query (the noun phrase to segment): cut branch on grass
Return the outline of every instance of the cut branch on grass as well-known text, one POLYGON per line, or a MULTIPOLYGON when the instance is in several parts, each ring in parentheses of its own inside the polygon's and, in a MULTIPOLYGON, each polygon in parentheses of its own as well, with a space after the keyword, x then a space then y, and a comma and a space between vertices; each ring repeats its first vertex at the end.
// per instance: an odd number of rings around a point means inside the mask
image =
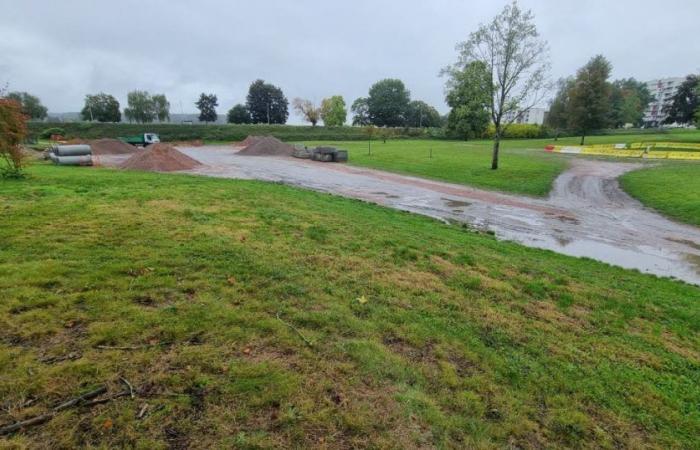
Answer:
POLYGON ((130 351, 139 350, 147 348, 152 347, 152 345, 128 346, 114 346, 102 345, 98 345, 94 347, 102 350, 117 350, 130 351))
POLYGON ((107 403, 121 397, 129 396, 135 398, 135 392, 132 384, 125 377, 119 377, 120 381, 126 385, 127 389, 106 397, 99 399, 95 398, 104 394, 108 391, 107 387, 103 385, 96 389, 62 403, 52 408, 49 412, 12 424, 0 427, 0 436, 13 433, 28 428, 42 424, 49 421, 58 413, 72 407, 90 407, 101 404, 107 403))
POLYGON ((278 311, 276 315, 276 318, 281 322, 296 332, 303 341, 310 347, 314 347, 314 344, 310 341, 293 325, 283 320, 280 316, 280 312, 278 311))
POLYGON ((25 428, 36 426, 44 423, 50 420, 59 412, 72 407, 89 404, 87 401, 99 396, 107 392, 107 386, 101 386, 96 389, 62 403, 52 408, 50 412, 8 425, 0 427, 0 435, 10 434, 25 428))

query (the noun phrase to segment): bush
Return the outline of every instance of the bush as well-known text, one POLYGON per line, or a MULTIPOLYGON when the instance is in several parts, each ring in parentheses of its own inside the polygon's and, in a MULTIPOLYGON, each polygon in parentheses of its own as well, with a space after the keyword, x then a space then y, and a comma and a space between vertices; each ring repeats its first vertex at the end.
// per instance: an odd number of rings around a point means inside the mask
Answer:
MULTIPOLYGON (((546 127, 535 124, 512 124, 507 127, 505 133, 501 138, 508 139, 523 139, 542 138, 547 137, 546 127)), ((495 134, 495 127, 491 124, 485 133, 483 137, 487 139, 493 139, 495 134)))
POLYGON ((0 98, 0 162, 0 176, 4 178, 21 178, 24 176, 23 167, 23 157, 21 145, 25 138, 27 133, 26 124, 27 117, 22 113, 21 104, 14 100, 0 98))
POLYGON ((38 136, 42 139, 48 139, 53 135, 58 135, 65 136, 65 131, 63 128, 57 127, 50 127, 52 128, 47 128, 42 131, 38 136))

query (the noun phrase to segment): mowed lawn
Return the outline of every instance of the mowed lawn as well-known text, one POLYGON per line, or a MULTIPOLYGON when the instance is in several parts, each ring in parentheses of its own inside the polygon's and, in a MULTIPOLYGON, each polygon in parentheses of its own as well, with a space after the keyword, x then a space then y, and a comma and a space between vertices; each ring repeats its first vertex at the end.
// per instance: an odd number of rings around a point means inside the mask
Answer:
POLYGON ((305 142, 306 146, 329 145, 349 150, 350 164, 461 184, 469 185, 481 188, 534 196, 546 196, 551 189, 552 182, 567 166, 565 159, 543 152, 544 146, 539 149, 514 149, 507 146, 501 152, 500 168, 496 171, 491 170, 491 147, 482 141, 469 142, 459 141, 417 140, 389 140, 385 143, 380 140, 372 140, 370 153, 368 141, 322 142, 305 142))
MULTIPOLYGON (((312 141, 304 142, 306 146, 328 145, 349 150, 350 164, 478 187, 486 189, 533 196, 545 196, 550 192, 554 179, 568 166, 564 156, 543 152, 548 144, 578 145, 580 137, 569 137, 557 139, 538 139, 504 140, 501 145, 500 169, 491 171, 492 142, 487 140, 463 141, 421 140, 372 140, 371 144, 367 141, 312 141)), ((587 144, 621 143, 665 141, 700 142, 700 131, 690 130, 678 130, 661 134, 591 136, 585 140, 587 144)))
POLYGON ((47 423, 0 438, 0 446, 27 448, 121 447, 138 448, 517 448, 563 447, 628 448, 698 448, 700 439, 700 289, 682 283, 508 243, 463 228, 353 200, 267 183, 60 166, 32 165, 29 180, 0 182, 0 426, 46 412, 49 407, 106 383, 111 394, 125 390, 124 378, 135 388, 135 394, 90 407, 68 408, 47 423))
POLYGON ((628 173, 621 177, 621 184, 624 190, 644 204, 674 219, 694 225, 700 226, 700 163, 694 162, 676 162, 652 166, 628 173))

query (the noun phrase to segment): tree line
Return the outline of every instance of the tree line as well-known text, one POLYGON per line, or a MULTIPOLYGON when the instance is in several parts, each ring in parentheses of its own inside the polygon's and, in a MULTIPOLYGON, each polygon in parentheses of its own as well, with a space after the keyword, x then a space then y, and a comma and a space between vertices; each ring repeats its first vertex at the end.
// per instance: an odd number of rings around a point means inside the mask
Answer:
MULTIPOLYGON (((352 124, 358 126, 372 125, 382 127, 441 127, 443 119, 435 108, 422 101, 411 101, 409 92, 401 81, 396 79, 385 79, 376 83, 370 88, 369 95, 354 102, 351 109, 354 115, 352 124)), ((245 104, 236 104, 226 113, 227 122, 234 124, 285 124, 289 116, 289 103, 281 88, 258 78, 250 85, 245 104)), ((127 94, 127 106, 123 112, 124 120, 137 123, 168 122, 170 118, 170 103, 165 94, 154 94, 141 90, 134 90, 127 94)), ((325 98, 318 106, 308 99, 296 98, 292 101, 292 107, 304 120, 314 126, 322 121, 325 126, 344 126, 347 120, 347 106, 342 95, 335 95, 325 98)), ((122 114, 119 101, 112 95, 103 92, 86 95, 80 115, 82 120, 102 122, 122 122, 122 114)), ((46 119, 47 111, 38 98, 25 92, 10 93, 8 97, 19 102, 29 119, 46 119)), ((199 122, 217 122, 218 116, 216 109, 219 105, 217 94, 203 92, 194 104, 199 110, 199 122)))
MULTIPOLYGON (((557 84, 556 94, 551 102, 546 121, 547 125, 558 132, 566 130, 581 135, 581 144, 585 144, 585 138, 589 131, 606 128, 619 128, 629 124, 636 127, 649 124, 645 123, 644 114, 650 103, 654 100, 645 83, 630 78, 608 81, 612 68, 611 64, 603 55, 597 55, 576 72, 576 76, 560 79, 557 84)), ((695 115, 700 113, 700 104, 698 94, 700 90, 700 79, 694 75, 689 75, 681 85, 669 104, 662 110, 666 117, 662 123, 669 124, 691 124, 695 119, 695 115)))

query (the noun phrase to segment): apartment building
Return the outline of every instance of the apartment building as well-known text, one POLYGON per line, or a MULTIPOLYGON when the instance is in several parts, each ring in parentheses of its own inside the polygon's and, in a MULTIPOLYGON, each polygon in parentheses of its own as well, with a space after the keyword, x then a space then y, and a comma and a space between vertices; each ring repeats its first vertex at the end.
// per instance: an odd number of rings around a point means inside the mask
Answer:
POLYGON ((652 96, 652 100, 645 111, 644 118, 645 125, 650 126, 657 126, 661 125, 668 115, 663 110, 672 103, 673 99, 684 79, 683 77, 674 77, 652 80, 646 83, 648 89, 652 96))
POLYGON ((533 124, 542 125, 544 122, 546 112, 546 108, 532 108, 526 111, 511 111, 504 115, 503 120, 507 122, 522 124, 533 124))

